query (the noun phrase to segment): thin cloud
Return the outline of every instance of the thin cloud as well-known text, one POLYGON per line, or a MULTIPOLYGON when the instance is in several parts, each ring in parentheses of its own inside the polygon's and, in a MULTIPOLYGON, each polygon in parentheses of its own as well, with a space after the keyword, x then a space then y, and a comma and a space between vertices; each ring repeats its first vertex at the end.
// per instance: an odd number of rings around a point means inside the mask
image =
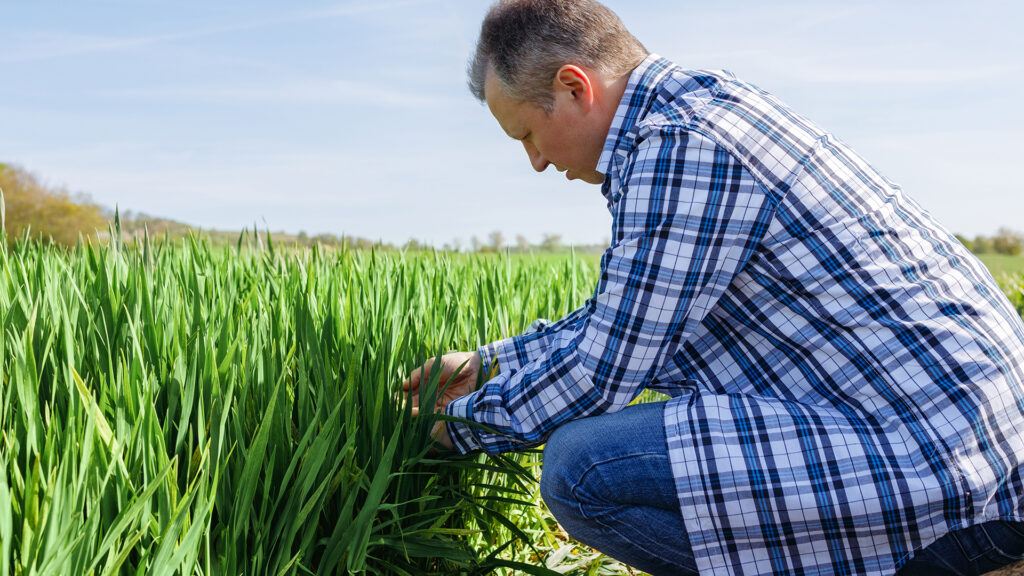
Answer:
POLYGON ((304 12, 294 16, 292 20, 309 20, 334 17, 340 17, 366 13, 396 10, 429 3, 429 0, 395 0, 388 2, 380 1, 350 2, 304 12))
POLYGON ((0 63, 9 64, 31 62, 99 53, 116 52, 190 37, 189 33, 180 33, 130 37, 109 37, 67 34, 44 33, 35 36, 30 42, 0 56, 0 63))
POLYGON ((131 89, 93 92, 98 97, 161 101, 189 101, 194 102, 236 104, 240 102, 265 103, 321 104, 360 104, 374 106, 386 106, 390 108, 417 109, 438 107, 452 103, 450 98, 405 92, 382 87, 376 84, 343 80, 327 80, 323 81, 305 81, 255 86, 170 86, 141 89, 131 89))
POLYGON ((1018 76, 1023 68, 1019 66, 980 66, 976 67, 934 68, 852 68, 822 67, 800 78, 810 83, 829 84, 849 84, 861 86, 872 85, 908 85, 929 86, 952 85, 1018 76))
POLYGON ((31 38, 26 45, 10 47, 0 58, 0 62, 5 64, 30 62, 100 53, 120 52, 141 47, 229 33, 277 26, 283 24, 337 18, 385 11, 398 10, 425 3, 430 0, 395 0, 390 2, 379 2, 369 1, 349 2, 319 9, 279 15, 226 25, 205 27, 177 32, 125 37, 97 36, 57 33, 43 33, 31 38))

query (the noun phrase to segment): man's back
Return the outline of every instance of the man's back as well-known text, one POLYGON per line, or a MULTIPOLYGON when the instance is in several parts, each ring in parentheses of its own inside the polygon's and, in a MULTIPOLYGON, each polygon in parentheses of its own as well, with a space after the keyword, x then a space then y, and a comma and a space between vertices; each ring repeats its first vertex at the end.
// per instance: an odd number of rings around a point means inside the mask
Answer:
POLYGON ((843 144, 763 92, 724 73, 683 71, 654 57, 639 68, 640 79, 628 94, 615 150, 606 152, 615 168, 606 189, 616 221, 638 220, 643 209, 652 221, 677 220, 685 230, 674 249, 690 256, 675 262, 678 273, 715 286, 696 288, 689 302, 665 305, 698 320, 651 385, 675 397, 664 410, 679 497, 699 566, 779 572, 827 564, 838 573, 883 571, 950 530, 993 519, 1016 519, 1022 490, 1018 467, 1024 446, 1014 432, 1023 428, 1024 325, 982 265, 924 211, 843 144), (637 183, 664 180, 691 169, 715 193, 669 200, 655 198, 673 188, 666 184, 642 199, 632 196, 637 183), (741 164, 746 175, 716 174, 723 151, 741 164), (742 246, 730 270, 713 251, 727 245, 742 246), (702 148, 705 158, 665 151, 670 139, 680 148, 702 148), (781 527, 804 537, 787 538, 781 527))

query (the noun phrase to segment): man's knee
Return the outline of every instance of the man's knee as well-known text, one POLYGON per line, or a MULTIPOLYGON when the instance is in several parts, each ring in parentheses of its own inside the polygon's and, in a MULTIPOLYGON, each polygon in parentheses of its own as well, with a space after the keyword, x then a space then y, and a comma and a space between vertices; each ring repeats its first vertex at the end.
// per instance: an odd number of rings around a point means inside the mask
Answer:
POLYGON ((583 428, 578 421, 571 421, 560 426, 551 434, 546 442, 543 453, 543 463, 540 487, 542 497, 550 510, 561 521, 560 515, 571 514, 573 510, 578 510, 578 506, 571 505, 576 500, 572 490, 578 485, 583 468, 581 461, 585 458, 589 447, 583 435, 579 433, 583 428))
POLYGON ((609 499, 615 500, 615 494, 607 493, 611 487, 592 470, 598 462, 609 459, 622 459, 640 452, 648 455, 651 451, 664 450, 664 435, 661 415, 663 402, 630 406, 619 412, 584 418, 562 424, 549 436, 544 449, 540 493, 554 513, 555 507, 571 505, 578 512, 581 498, 593 504, 609 499), (586 490, 581 484, 587 480, 586 490))

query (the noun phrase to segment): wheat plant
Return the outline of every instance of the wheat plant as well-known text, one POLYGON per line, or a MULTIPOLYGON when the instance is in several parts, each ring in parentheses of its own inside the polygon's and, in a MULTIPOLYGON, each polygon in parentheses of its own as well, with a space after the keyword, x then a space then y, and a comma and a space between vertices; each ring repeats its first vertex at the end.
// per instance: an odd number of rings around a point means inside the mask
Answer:
MULTIPOLYGON (((542 559, 567 542, 537 503, 538 453, 453 458, 432 454, 429 432, 439 415, 412 416, 398 393, 402 379, 419 364, 449 350, 464 350, 521 331, 537 317, 556 318, 581 304, 596 281, 596 266, 580 260, 279 249, 267 235, 258 246, 240 238, 237 247, 215 249, 196 237, 180 243, 144 241, 124 246, 115 223, 110 243, 66 249, 26 238, 0 245, 0 574, 477 574, 518 572, 553 575, 542 559)), ((423 388, 425 406, 443 383, 435 380, 423 388)))

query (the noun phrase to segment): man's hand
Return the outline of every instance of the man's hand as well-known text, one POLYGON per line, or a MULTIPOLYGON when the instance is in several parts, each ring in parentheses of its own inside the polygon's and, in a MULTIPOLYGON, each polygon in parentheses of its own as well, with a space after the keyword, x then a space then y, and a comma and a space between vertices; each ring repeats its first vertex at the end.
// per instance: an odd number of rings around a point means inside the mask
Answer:
MULTIPOLYGON (((442 412, 450 402, 475 390, 482 360, 478 352, 455 352, 446 354, 441 357, 439 387, 440 394, 435 405, 435 412, 442 412)), ((429 380, 435 361, 431 359, 420 367, 414 370, 407 380, 403 382, 402 387, 412 405, 412 416, 418 416, 420 409, 420 383, 429 380)), ((438 422, 433 429, 432 434, 439 443, 449 449, 454 447, 444 422, 438 422)))
POLYGON ((437 442, 449 450, 453 450, 454 446, 449 433, 445 422, 439 421, 433 427, 431 434, 437 442))

